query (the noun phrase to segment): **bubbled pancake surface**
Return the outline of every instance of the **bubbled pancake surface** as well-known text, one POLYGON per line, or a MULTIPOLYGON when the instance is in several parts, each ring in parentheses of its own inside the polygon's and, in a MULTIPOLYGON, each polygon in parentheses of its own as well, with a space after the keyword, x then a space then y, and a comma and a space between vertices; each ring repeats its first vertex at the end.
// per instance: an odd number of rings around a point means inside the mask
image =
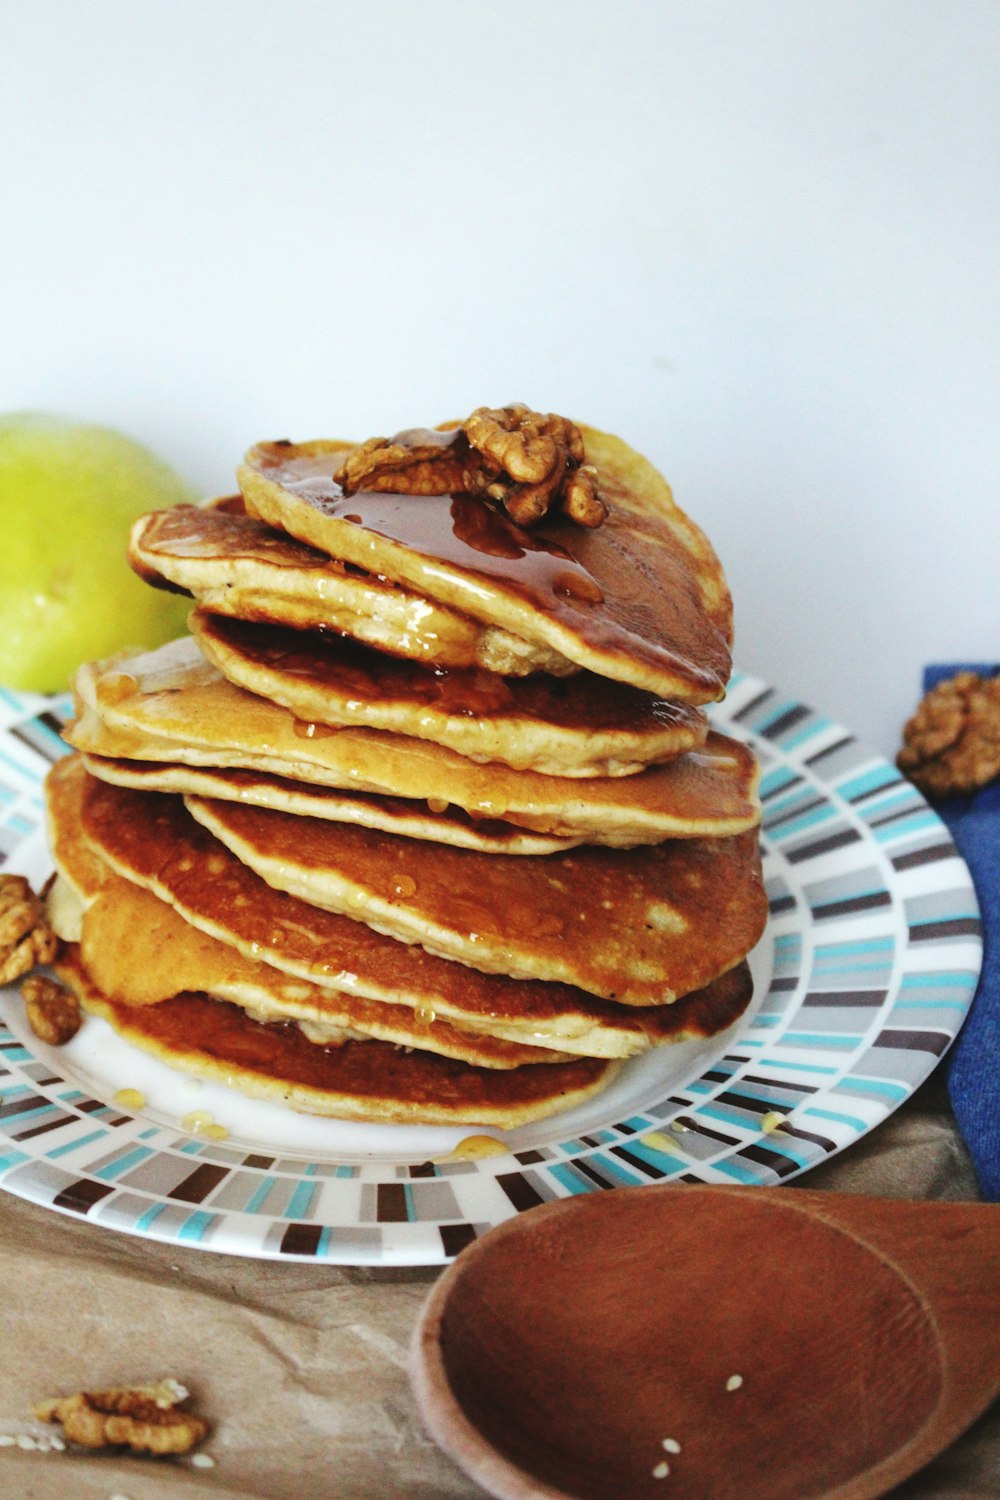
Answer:
POLYGON ((476 763, 430 742, 358 728, 320 732, 281 707, 233 686, 202 658, 194 642, 189 637, 147 654, 86 665, 75 676, 77 716, 64 735, 74 747, 99 756, 258 771, 319 785, 452 804, 473 815, 496 818, 558 836, 624 846, 679 836, 724 836, 758 825, 760 813, 757 764, 746 746, 713 732, 701 750, 627 777, 564 778, 476 763))
POLYGON ((564 1060, 565 1054, 475 1032, 443 1020, 424 1021, 412 1006, 387 1004, 312 984, 250 957, 186 922, 175 909, 143 888, 108 871, 100 895, 84 910, 79 939, 80 960, 89 978, 101 990, 127 1006, 154 1004, 188 991, 200 991, 241 1006, 255 1020, 291 1020, 303 1025, 311 1039, 330 1041, 370 1037, 402 1046, 420 1048, 481 1066, 505 1068, 564 1060))
MULTIPOLYGON (((114 870, 172 904, 190 924, 287 973, 319 985, 385 1002, 406 1004, 477 1031, 581 1055, 627 1057, 659 1045, 715 1034, 733 1021, 750 1001, 750 982, 744 965, 741 977, 724 977, 673 1004, 639 1008, 606 1002, 569 985, 525 981, 465 968, 378 933, 364 924, 319 909, 268 885, 190 817, 178 797, 125 790, 87 778, 81 782, 77 819, 86 839, 114 870)), ((77 774, 64 761, 51 775, 65 777, 77 774)))
POLYGON ((249 512, 336 558, 361 566, 470 615, 555 650, 582 667, 668 697, 703 702, 722 697, 731 667, 732 605, 722 568, 705 535, 676 505, 663 476, 621 440, 582 426, 586 461, 597 468, 599 488, 608 505, 608 519, 593 531, 560 517, 524 532, 484 501, 468 496, 414 496, 361 492, 346 496, 333 478, 351 445, 333 442, 259 444, 249 452, 237 475, 249 512))
POLYGON ((281 705, 307 724, 363 727, 434 742, 476 762, 501 762, 516 769, 573 777, 626 775, 702 744, 707 726, 703 712, 689 705, 673 703, 585 671, 563 678, 542 674, 511 678, 468 668, 442 669, 393 658, 355 641, 219 617, 198 609, 188 623, 203 654, 234 684, 281 705))
POLYGON ((762 933, 767 908, 755 832, 717 840, 675 840, 634 850, 582 848, 535 859, 492 856, 378 834, 374 831, 188 796, 188 811, 245 863, 275 887, 440 956, 488 972, 567 983, 604 998, 632 1004, 661 1004, 706 984, 744 957, 762 933))

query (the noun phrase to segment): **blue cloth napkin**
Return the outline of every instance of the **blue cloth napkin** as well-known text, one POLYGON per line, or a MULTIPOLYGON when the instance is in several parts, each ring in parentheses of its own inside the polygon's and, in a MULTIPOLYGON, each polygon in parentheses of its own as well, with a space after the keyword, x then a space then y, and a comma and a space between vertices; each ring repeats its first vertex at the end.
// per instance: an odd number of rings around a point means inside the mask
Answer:
MULTIPOLYGON (((970 1152, 982 1196, 986 1201, 1000 1201, 1000 780, 975 793, 937 801, 933 805, 949 829, 972 874, 983 921, 984 952, 982 972, 970 1012, 948 1059, 947 1086, 957 1123, 970 1152)), ((954 663, 929 665, 924 672, 925 692, 964 669, 986 676, 1000 675, 1000 663, 954 663)))

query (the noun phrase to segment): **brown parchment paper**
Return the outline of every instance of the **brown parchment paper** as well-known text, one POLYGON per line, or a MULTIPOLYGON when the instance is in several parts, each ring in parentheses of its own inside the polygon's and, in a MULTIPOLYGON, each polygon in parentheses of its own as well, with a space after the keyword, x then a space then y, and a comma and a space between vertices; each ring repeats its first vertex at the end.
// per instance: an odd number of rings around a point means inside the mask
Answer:
MULTIPOLYGON (((2 1353, 0 1360, 0 1433, 41 1432, 30 1416, 33 1403, 52 1395, 173 1376, 188 1386, 214 1431, 202 1450, 216 1461, 212 1469, 193 1468, 187 1461, 0 1448, 0 1495, 5 1500, 329 1500, 389 1500, 393 1497, 474 1497, 483 1494, 422 1433, 406 1374, 408 1344, 421 1304, 440 1271, 343 1269, 247 1260, 160 1244, 109 1231, 0 1194, 2 1353)), ((845 1154, 801 1179, 808 1188, 912 1198, 975 1199, 977 1187, 937 1076, 886 1123, 845 1154)), ((898 1500, 994 1500, 1000 1495, 1000 1408, 994 1407, 953 1449, 894 1493, 898 1500)))

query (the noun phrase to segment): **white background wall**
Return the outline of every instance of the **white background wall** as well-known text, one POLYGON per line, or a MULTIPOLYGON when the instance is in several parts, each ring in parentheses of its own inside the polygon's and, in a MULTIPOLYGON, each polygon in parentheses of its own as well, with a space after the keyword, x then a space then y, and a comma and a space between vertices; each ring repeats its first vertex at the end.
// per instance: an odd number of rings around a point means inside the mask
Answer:
POLYGON ((618 432, 656 461, 721 552, 736 596, 739 662, 845 721, 890 755, 916 698, 924 659, 1000 657, 1000 274, 1000 6, 993 0, 372 0, 5 0, 0 14, 0 409, 43 408, 119 426, 158 449, 207 492, 227 488, 240 453, 258 437, 366 436, 518 398, 618 432))

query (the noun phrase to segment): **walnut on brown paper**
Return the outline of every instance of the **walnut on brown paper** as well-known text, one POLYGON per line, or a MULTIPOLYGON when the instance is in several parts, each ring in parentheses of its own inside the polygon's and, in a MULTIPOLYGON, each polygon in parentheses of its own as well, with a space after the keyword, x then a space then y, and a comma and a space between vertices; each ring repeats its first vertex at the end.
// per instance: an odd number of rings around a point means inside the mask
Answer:
POLYGON ((896 759, 899 768, 926 796, 940 798, 975 791, 1000 776, 1000 677, 985 677, 967 671, 941 682, 926 695, 903 730, 903 744, 896 759))
POLYGON ((36 1404, 33 1415, 39 1420, 60 1423, 66 1440, 88 1448, 115 1446, 158 1456, 186 1454, 204 1439, 209 1430, 206 1420, 183 1408, 190 1393, 174 1379, 167 1379, 152 1385, 76 1393, 36 1404))

